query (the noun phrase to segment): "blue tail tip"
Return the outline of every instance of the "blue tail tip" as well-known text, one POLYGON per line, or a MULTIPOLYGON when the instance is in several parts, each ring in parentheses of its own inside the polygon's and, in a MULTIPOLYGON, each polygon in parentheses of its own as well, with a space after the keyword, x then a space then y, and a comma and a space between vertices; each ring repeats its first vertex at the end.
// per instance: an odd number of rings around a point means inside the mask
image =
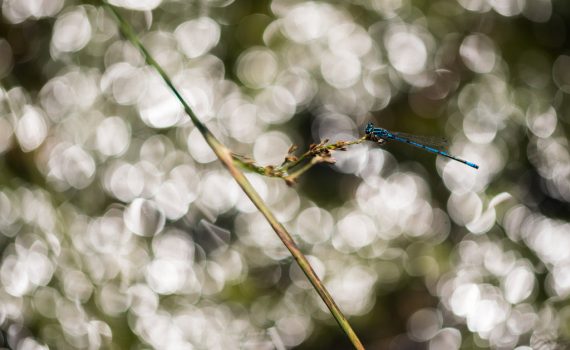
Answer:
POLYGON ((467 165, 476 169, 479 169, 479 166, 477 164, 473 163, 467 161, 466 163, 467 165))

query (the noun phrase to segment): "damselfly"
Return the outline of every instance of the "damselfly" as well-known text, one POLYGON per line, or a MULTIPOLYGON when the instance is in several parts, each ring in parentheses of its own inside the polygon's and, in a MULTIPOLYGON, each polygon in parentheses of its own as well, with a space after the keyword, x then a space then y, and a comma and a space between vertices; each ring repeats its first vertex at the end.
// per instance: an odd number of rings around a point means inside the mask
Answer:
POLYGON ((412 145, 430 152, 449 158, 467 165, 478 170, 478 165, 451 155, 444 151, 428 146, 428 144, 432 146, 441 147, 445 145, 446 143, 445 139, 437 137, 418 136, 396 132, 392 132, 382 128, 376 128, 372 123, 368 123, 365 129, 365 133, 372 139, 379 142, 385 142, 390 140, 394 140, 412 145))

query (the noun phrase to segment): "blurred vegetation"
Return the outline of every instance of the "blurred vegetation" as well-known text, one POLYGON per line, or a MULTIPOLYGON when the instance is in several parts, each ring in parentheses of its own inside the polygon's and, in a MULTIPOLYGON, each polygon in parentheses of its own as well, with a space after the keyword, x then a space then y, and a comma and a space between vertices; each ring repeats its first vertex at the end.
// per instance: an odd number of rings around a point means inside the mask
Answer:
MULTIPOLYGON (((212 0, 204 1, 116 0, 116 4, 207 126, 234 152, 260 166, 247 176, 293 235, 368 349, 566 348, 570 339, 570 144, 570 62, 569 45, 570 3, 562 0, 454 0, 254 1, 212 0), (327 138, 330 143, 358 141, 368 120, 388 130, 447 137, 450 153, 480 164, 479 171, 397 142, 381 145, 365 141, 331 153, 336 163, 318 163, 289 186, 281 179, 264 176, 268 165, 280 166, 294 143, 296 157, 327 138)), ((270 349, 350 349, 350 344, 275 234, 215 158, 163 83, 118 31, 116 23, 98 2, 3 0, 0 27, 0 303, 1 345, 10 348, 198 349, 235 348, 270 349)))

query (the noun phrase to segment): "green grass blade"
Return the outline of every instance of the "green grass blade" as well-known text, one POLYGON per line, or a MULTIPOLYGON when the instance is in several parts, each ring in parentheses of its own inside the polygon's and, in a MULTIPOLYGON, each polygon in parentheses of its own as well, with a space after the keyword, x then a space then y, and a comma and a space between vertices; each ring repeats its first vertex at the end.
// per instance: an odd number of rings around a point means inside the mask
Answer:
POLYGON ((245 193, 264 216, 297 262, 329 309, 340 326, 347 335, 356 349, 365 349, 358 337, 341 311, 314 271, 307 259, 297 246, 290 235, 284 227, 276 218, 244 175, 234 164, 230 151, 220 142, 215 137, 199 119, 175 87, 169 77, 140 41, 130 25, 113 6, 102 0, 103 4, 113 15, 117 21, 122 33, 143 55, 147 63, 157 71, 183 106, 185 111, 219 159, 225 166, 245 193))

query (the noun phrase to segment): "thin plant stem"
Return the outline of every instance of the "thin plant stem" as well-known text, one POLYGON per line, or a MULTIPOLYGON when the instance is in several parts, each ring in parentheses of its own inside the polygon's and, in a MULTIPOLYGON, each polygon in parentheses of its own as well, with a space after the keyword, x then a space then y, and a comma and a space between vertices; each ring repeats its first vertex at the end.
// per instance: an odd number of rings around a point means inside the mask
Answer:
POLYGON ((305 173, 307 171, 316 164, 320 162, 318 158, 312 158, 309 162, 299 169, 284 178, 288 183, 295 183, 298 177, 305 173))
POLYGON ((356 140, 350 141, 343 141, 331 144, 325 145, 318 145, 321 147, 316 147, 306 152, 294 161, 289 162, 285 164, 279 169, 285 171, 296 166, 305 160, 310 157, 314 157, 320 151, 327 150, 329 151, 338 149, 343 150, 347 146, 361 143, 368 138, 364 136, 356 140))
POLYGON ((145 48, 128 22, 120 15, 118 11, 105 0, 101 0, 104 5, 113 15, 117 21, 122 33, 135 47, 139 49, 148 64, 156 70, 183 106, 186 113, 222 163, 228 170, 242 189, 258 209, 265 217, 276 233, 295 259, 333 315, 356 349, 365 349, 358 337, 341 311, 314 271, 307 259, 297 246, 290 235, 284 227, 276 218, 244 175, 235 165, 230 150, 217 140, 209 130, 199 119, 178 91, 167 74, 145 48))

